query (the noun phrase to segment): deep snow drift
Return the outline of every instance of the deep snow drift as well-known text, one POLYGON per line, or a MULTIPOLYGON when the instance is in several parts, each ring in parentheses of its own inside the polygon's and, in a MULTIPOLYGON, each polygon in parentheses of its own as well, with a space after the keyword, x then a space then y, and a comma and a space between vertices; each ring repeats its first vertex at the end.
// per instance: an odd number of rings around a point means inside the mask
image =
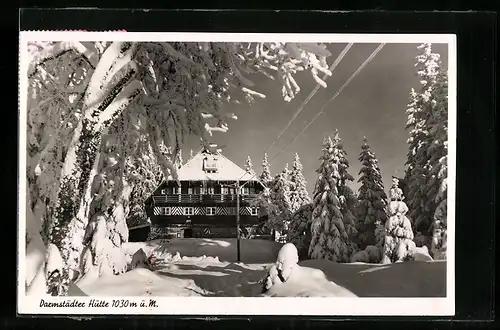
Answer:
MULTIPOLYGON (((132 254, 142 247, 147 254, 154 252, 157 257, 157 264, 152 270, 140 267, 121 275, 100 277, 90 274, 77 284, 82 291, 91 296, 174 296, 253 297, 261 295, 262 285, 258 282, 265 278, 270 265, 275 262, 281 244, 264 240, 241 240, 241 263, 236 263, 236 241, 232 239, 173 239, 167 241, 158 240, 145 243, 129 243, 124 246, 128 254, 132 254)), ((420 261, 399 263, 386 265, 358 263, 338 264, 322 260, 307 260, 299 263, 287 282, 272 287, 265 296, 286 296, 363 297, 446 297, 446 261, 420 261)))

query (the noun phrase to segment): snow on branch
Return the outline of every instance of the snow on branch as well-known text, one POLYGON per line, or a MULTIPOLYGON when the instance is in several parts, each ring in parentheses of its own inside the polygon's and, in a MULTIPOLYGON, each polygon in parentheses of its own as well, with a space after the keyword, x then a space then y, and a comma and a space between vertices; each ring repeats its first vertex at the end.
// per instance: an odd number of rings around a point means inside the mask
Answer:
MULTIPOLYGON (((218 117, 223 117, 235 120, 239 119, 238 118, 234 113, 223 113, 218 115, 220 116, 218 117)), ((210 113, 203 113, 202 111, 201 115, 203 119, 206 119, 215 118, 217 117, 210 113)))
POLYGON ((266 95, 250 89, 245 87, 243 87, 242 90, 244 92, 252 95, 255 96, 259 97, 263 99, 266 98, 266 95))
POLYGON ((124 42, 113 42, 106 50, 103 54, 95 70, 89 83, 86 96, 87 100, 87 105, 97 102, 104 93, 103 86, 106 86, 120 69, 121 69, 130 62, 137 47, 133 44, 128 45, 124 42))
POLYGON ((73 49, 83 56, 94 70, 96 66, 98 61, 98 57, 96 53, 90 50, 90 49, 80 42, 73 42, 74 46, 74 48, 73 49))
POLYGON ((142 86, 141 82, 138 80, 134 80, 125 87, 122 90, 115 98, 110 105, 107 106, 100 115, 96 126, 95 131, 101 130, 103 126, 107 122, 111 121, 115 116, 129 106, 136 97, 140 94, 142 86))
POLYGON ((95 68, 97 57, 96 59, 96 54, 92 52, 80 42, 71 41, 69 42, 60 42, 50 46, 39 52, 34 55, 28 69, 28 77, 30 78, 37 72, 37 67, 41 65, 50 60, 57 58, 66 53, 72 50, 83 56, 90 65, 95 68))
MULTIPOLYGON (((324 44, 306 43, 279 43, 259 43, 255 45, 255 52, 248 52, 244 53, 249 62, 263 74, 269 78, 273 76, 265 70, 272 70, 280 81, 282 85, 282 95, 285 101, 289 102, 300 92, 300 88, 293 76, 295 74, 300 71, 309 70, 316 83, 323 87, 327 87, 324 79, 320 78, 318 74, 323 73, 327 77, 332 75, 327 64, 326 58, 331 55, 324 44)), ((235 76, 239 77, 237 71, 235 76)))
POLYGON ((212 136, 213 132, 227 132, 228 130, 228 128, 227 124, 223 124, 220 126, 210 126, 207 122, 204 127, 210 136, 212 136))

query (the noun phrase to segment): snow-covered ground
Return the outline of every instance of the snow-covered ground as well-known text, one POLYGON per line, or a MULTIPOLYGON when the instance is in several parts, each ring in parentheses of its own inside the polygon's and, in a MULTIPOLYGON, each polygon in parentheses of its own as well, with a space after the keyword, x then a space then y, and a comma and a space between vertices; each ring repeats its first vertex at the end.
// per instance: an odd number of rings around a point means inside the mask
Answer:
POLYGON ((299 264, 319 270, 324 272, 328 280, 344 287, 355 294, 360 297, 446 297, 446 261, 418 261, 388 264, 389 265, 359 263, 339 264, 318 260, 308 260, 299 264))
POLYGON ((240 240, 242 263, 237 263, 236 239, 173 239, 171 240, 159 240, 143 243, 127 243, 124 247, 127 253, 131 255, 141 248, 148 254, 152 253, 156 254, 158 266, 151 270, 141 267, 118 276, 105 276, 98 278, 93 274, 89 274, 77 284, 87 295, 98 296, 133 296, 137 295, 148 296, 252 296, 260 294, 260 286, 257 282, 265 276, 268 264, 274 261, 282 244, 266 240, 240 240))
MULTIPOLYGON (((264 240, 241 240, 241 263, 236 263, 236 241, 232 239, 173 239, 168 241, 155 241, 144 243, 128 243, 125 247, 131 255, 141 247, 148 255, 154 251, 159 264, 152 270, 140 267, 118 276, 105 276, 98 278, 91 274, 77 283, 78 287, 89 296, 228 296, 258 296, 262 293, 259 281, 265 277, 269 265, 275 261, 281 244, 264 240)), ((382 265, 358 263, 348 264, 338 264, 321 260, 307 260, 300 263, 297 269, 287 282, 274 286, 265 294, 271 296, 313 296, 406 297, 444 297, 446 285, 446 261, 419 261, 382 265)), ((77 296, 78 290, 70 290, 77 296)))

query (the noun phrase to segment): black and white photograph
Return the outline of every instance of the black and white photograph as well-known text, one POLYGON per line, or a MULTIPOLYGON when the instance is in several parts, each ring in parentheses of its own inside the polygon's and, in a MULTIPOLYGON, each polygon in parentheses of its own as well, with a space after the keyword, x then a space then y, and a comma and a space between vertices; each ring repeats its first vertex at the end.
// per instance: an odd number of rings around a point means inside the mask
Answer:
POLYGON ((216 33, 48 32, 20 32, 19 215, 18 312, 31 314, 306 315, 454 315, 454 279, 456 124, 456 36, 441 34, 244 34, 216 33))

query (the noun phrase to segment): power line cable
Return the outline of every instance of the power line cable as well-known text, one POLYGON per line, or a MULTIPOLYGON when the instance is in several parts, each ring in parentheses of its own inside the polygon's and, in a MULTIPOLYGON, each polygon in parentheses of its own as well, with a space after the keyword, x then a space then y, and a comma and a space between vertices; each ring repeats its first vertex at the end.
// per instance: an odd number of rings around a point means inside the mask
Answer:
MULTIPOLYGON (((326 110, 326 106, 331 102, 337 98, 338 96, 356 76, 360 73, 362 69, 366 67, 387 43, 381 43, 370 55, 352 75, 348 79, 340 88, 323 106, 315 117, 297 134, 295 135, 293 139, 272 158, 269 162, 270 164, 285 150, 308 128, 309 128, 312 123, 326 110)), ((247 182, 251 180, 257 176, 256 172, 251 178, 247 180, 247 182)), ((238 182, 244 177, 246 173, 237 180, 238 182)))
MULTIPOLYGON (((283 129, 275 140, 265 149, 264 153, 267 153, 268 150, 273 147, 275 143, 279 140, 292 123, 304 108, 310 101, 320 88, 320 84, 317 84, 300 106, 296 112, 288 123, 283 129)), ((334 62, 329 69, 333 76, 333 72, 344 57, 354 44, 350 42, 342 51, 338 56, 334 62)), ((325 74, 322 79, 324 82, 330 75, 325 74)))
MULTIPOLYGON (((264 154, 276 143, 279 138, 281 138, 284 133, 304 108, 310 101, 320 88, 320 84, 316 84, 315 88, 311 92, 308 96, 302 103, 297 110, 292 118, 270 145, 265 149, 264 154)), ((338 65, 352 47, 354 43, 349 43, 342 51, 337 57, 330 67, 329 70, 332 74, 338 65)), ((330 75, 325 74, 322 79, 324 82, 330 75)), ((245 175, 244 173, 237 181, 241 180, 245 175)))
POLYGON ((271 163, 275 159, 299 137, 303 132, 309 128, 314 121, 322 114, 326 111, 326 106, 338 97, 338 96, 344 89, 359 73, 367 64, 369 64, 378 53, 385 45, 385 43, 381 43, 372 53, 362 64, 341 87, 324 105, 316 116, 297 134, 296 134, 292 140, 273 157, 270 161, 271 163))

